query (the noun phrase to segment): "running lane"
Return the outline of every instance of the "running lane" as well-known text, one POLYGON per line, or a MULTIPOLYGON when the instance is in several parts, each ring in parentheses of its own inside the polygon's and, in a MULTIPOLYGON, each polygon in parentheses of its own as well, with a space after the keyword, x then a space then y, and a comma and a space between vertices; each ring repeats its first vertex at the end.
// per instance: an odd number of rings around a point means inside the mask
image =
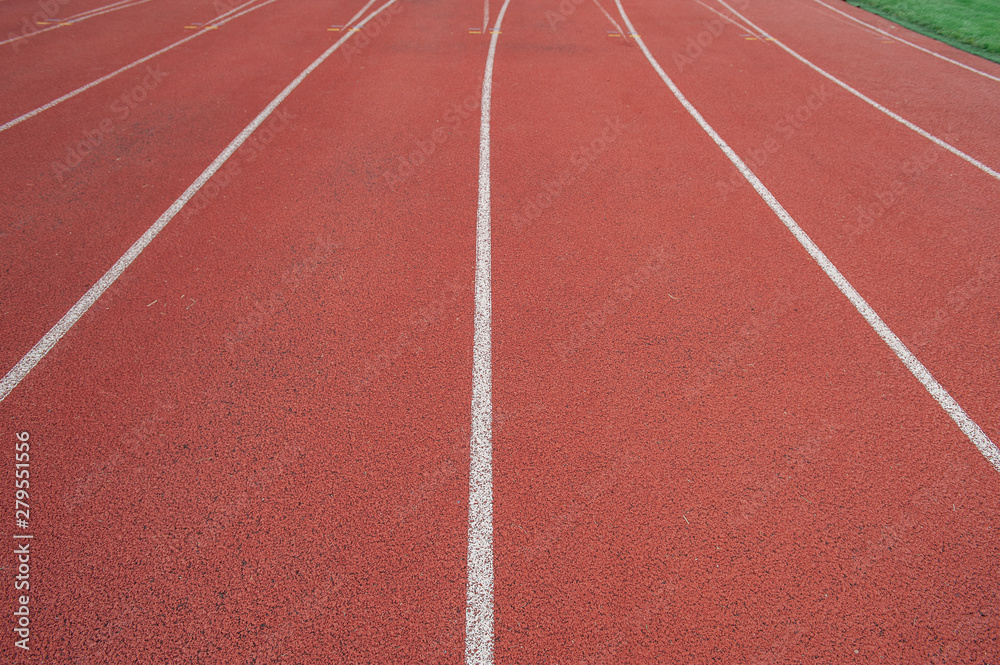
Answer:
MULTIPOLYGON (((997 518, 1000 477, 845 299, 748 185, 720 197, 717 182, 728 180, 733 167, 670 93, 636 47, 627 46, 593 3, 583 3, 566 16, 555 3, 512 3, 500 41, 494 78, 494 434, 497 662, 935 662, 977 662, 997 657, 997 518)), ((629 8, 640 33, 662 51, 666 38, 683 48, 687 29, 701 30, 702 15, 649 3, 629 8)), ((753 86, 745 84, 728 101, 754 118, 753 86)), ((713 69, 694 92, 728 82, 713 69)), ((841 196, 829 182, 816 203, 841 196)), ((729 58, 733 76, 748 63, 729 58)))
MULTIPOLYGON (((3 343, 0 358, 5 374, 167 208, 214 158, 283 87, 336 39, 337 35, 326 27, 345 22, 365 4, 360 1, 334 8, 309 0, 292 0, 263 7, 132 71, 126 72, 0 134, 0 175, 7 189, 0 211, 3 269, 0 273, 3 343)), ((270 122, 282 128, 295 120, 279 113, 270 122)))
POLYGON ((0 125, 123 66, 196 32, 185 28, 193 22, 207 22, 236 4, 219 4, 217 10, 209 3, 186 0, 174 1, 153 0, 145 3, 98 16, 76 24, 49 31, 0 46, 0 62, 6 74, 0 84, 0 125))
MULTIPOLYGON (((461 662, 463 650, 468 442, 478 125, 475 114, 486 51, 485 37, 467 33, 482 17, 459 3, 401 3, 374 31, 356 36, 311 74, 278 109, 289 121, 260 127, 257 144, 246 142, 205 189, 158 237, 0 407, 7 430, 30 432, 32 508, 32 662, 461 662)), ((254 107, 264 83, 247 87, 247 108, 254 107)), ((4 585, 2 601, 11 607, 11 585, 4 585)), ((11 640, 3 640, 4 659, 11 659, 11 640)))
MULTIPOLYGON (((46 28, 71 21, 92 20, 88 17, 112 13, 142 0, 53 0, 15 0, 4 2, 0 7, 0 42, 7 42, 0 45, 9 49, 9 44, 21 42, 15 49, 19 50, 29 42, 42 34, 47 34, 46 28)), ((64 25, 56 29, 68 27, 64 25)))
MULTIPOLYGON (((840 88, 768 41, 744 39, 739 30, 693 0, 681 0, 664 5, 637 3, 629 12, 652 52, 680 88, 868 302, 993 440, 1000 440, 1000 406, 994 395, 1000 379, 1000 340, 995 296, 1000 278, 1000 242, 995 221, 1000 210, 1000 182, 840 88), (707 45, 696 50, 689 47, 700 39, 707 45)), ((1000 86, 957 68, 955 78, 966 82, 966 94, 1000 105, 1000 86)), ((715 199, 732 206, 734 193, 749 186, 733 166, 727 176, 713 180, 715 199)), ((979 134, 990 137, 997 135, 988 119, 971 112, 968 120, 979 134)))
MULTIPOLYGON (((1000 133, 992 130, 997 121, 997 109, 1000 104, 1000 81, 991 79, 872 31, 826 7, 816 0, 800 0, 790 3, 767 0, 755 0, 747 3, 728 3, 765 31, 823 69, 923 128, 942 137, 946 135, 957 147, 996 168, 1000 161, 1000 133)), ((839 1, 833 7, 899 36, 904 39, 971 66, 993 77, 1000 78, 1000 65, 972 55, 903 28, 879 17, 839 1)), ((725 10, 716 1, 704 3, 718 10, 725 10)))

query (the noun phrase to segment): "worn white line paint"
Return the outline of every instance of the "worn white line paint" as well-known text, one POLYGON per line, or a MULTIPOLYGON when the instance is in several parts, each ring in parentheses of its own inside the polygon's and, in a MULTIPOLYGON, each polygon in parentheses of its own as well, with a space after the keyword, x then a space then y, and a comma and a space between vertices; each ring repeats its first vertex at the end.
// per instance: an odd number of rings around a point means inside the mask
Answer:
POLYGON ((117 0, 119 1, 104 6, 84 11, 62 19, 55 18, 52 20, 72 20, 84 17, 92 14, 123 5, 129 4, 136 0, 117 0))
MULTIPOLYGON (((247 5, 253 4, 257 0, 248 0, 248 1, 236 6, 229 10, 220 14, 213 19, 207 22, 206 25, 214 25, 219 26, 224 24, 236 16, 229 18, 225 18, 228 16, 247 7, 247 5)), ((239 15, 246 13, 246 11, 241 11, 239 15)))
POLYGON ((741 24, 730 17, 699 0, 694 0, 700 5, 724 19, 740 29, 758 38, 763 39, 767 35, 759 35, 749 28, 741 24))
MULTIPOLYGON (((795 58, 837 85, 905 126, 1000 181, 1000 173, 946 142, 914 124, 875 101, 805 58, 776 38, 771 34, 770 40, 795 58)), ((758 31, 764 32, 746 17, 738 12, 723 0, 717 0, 720 4, 758 31)))
POLYGON ((987 78, 1000 82, 1000 77, 994 76, 958 61, 926 48, 918 45, 903 38, 870 24, 855 17, 820 0, 813 0, 817 3, 869 29, 877 32, 894 40, 908 45, 933 56, 951 63, 987 78))
MULTIPOLYGON (((299 85, 312 72, 354 34, 349 32, 345 34, 314 61, 276 96, 229 144, 202 173, 171 205, 156 221, 125 253, 34 346, 0 381, 0 403, 4 400, 10 393, 116 280, 170 221, 176 216, 187 202, 191 199, 246 140, 299 85)), ((360 27, 398 0, 389 0, 356 24, 360 27)))
POLYGON ((490 119, 493 69, 496 49, 503 18, 511 0, 505 0, 499 12, 491 36, 482 87, 476 244, 475 296, 469 488, 469 515, 465 652, 466 662, 471 665, 492 665, 494 650, 493 613, 494 608, 492 442, 491 249, 490 119))
POLYGON ((80 22, 86 19, 102 15, 122 9, 143 4, 151 0, 130 0, 130 1, 114 3, 110 5, 83 12, 72 16, 61 19, 57 17, 51 19, 52 21, 73 22, 80 22))
MULTIPOLYGON (((998 472, 1000 472, 1000 451, 984 432, 964 411, 961 407, 892 331, 796 222, 758 178, 680 91, 655 59, 641 38, 636 36, 636 41, 647 59, 663 81, 682 105, 725 154, 810 255, 877 333, 998 472)), ((624 21, 632 33, 637 33, 619 0, 615 0, 624 21)))
POLYGON ((266 1, 223 20, 219 21, 220 16, 213 20, 219 22, 207 25, 197 32, 170 45, 135 61, 43 105, 12 120, 0 126, 0 133, 68 100, 118 75, 150 60, 211 31, 211 27, 218 27, 234 19, 272 3, 277 0, 264 0, 266 1))
POLYGON ((482 31, 485 35, 488 27, 489 19, 489 0, 484 0, 483 13, 483 20, 482 31))
POLYGON ((362 15, 374 4, 376 0, 369 0, 349 21, 344 24, 344 29, 352 27, 360 28, 362 25, 354 26, 355 21, 362 15))
POLYGON ((125 0, 113 4, 98 8, 69 17, 60 18, 56 17, 51 18, 48 22, 57 24, 42 28, 30 33, 20 35, 0 41, 0 45, 2 45, 35 36, 45 32, 63 27, 71 23, 78 23, 91 18, 148 2, 151 0, 140 0, 133 2, 130 0, 125 0))
POLYGON ((607 19, 612 23, 617 31, 626 41, 629 37, 626 33, 621 27, 614 19, 605 9, 600 3, 599 0, 593 0, 598 7, 607 19))

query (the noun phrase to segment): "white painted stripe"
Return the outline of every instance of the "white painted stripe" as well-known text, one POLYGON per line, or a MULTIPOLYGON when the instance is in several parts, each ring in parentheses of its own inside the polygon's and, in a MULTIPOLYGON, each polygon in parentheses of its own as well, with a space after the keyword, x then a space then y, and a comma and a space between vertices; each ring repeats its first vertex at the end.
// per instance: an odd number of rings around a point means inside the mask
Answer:
POLYGON ((488 27, 489 19, 489 0, 484 0, 483 11, 483 20, 482 31, 485 35, 488 27))
MULTIPOLYGON (((346 33, 314 61, 276 96, 229 144, 188 188, 171 205, 160 217, 36 344, 0 381, 0 403, 4 400, 10 393, 116 280, 162 230, 246 140, 297 87, 312 72, 354 34, 346 33)), ((358 27, 363 27, 367 22, 398 0, 389 0, 358 23, 358 27)))
POLYGON ((1000 77, 994 76, 958 61, 926 48, 918 45, 903 38, 861 20, 847 13, 820 0, 813 0, 817 3, 865 27, 887 36, 896 41, 901 42, 933 56, 990 79, 1000 82, 1000 77))
MULTIPOLYGON (((275 0, 266 0, 266 1, 254 6, 222 19, 222 17, 229 13, 229 11, 212 20, 209 24, 219 27, 246 14, 256 10, 274 1, 275 0)), ((240 6, 240 7, 251 4, 251 2, 247 2, 240 6)))
MULTIPOLYGON (((119 0, 119 1, 100 7, 84 11, 65 18, 60 18, 56 17, 50 20, 61 21, 74 21, 82 19, 86 17, 131 4, 137 0, 119 0)), ((139 0, 143 2, 148 0, 139 0)))
POLYGON ((510 1, 505 0, 498 14, 490 41, 482 87, 476 247, 475 297, 469 488, 469 522, 467 568, 467 589, 465 658, 468 665, 491 665, 493 661, 494 634, 493 629, 493 495, 492 472, 491 264, 490 120, 493 67, 502 21, 510 1))
MULTIPOLYGON (((199 31, 168 46, 135 61, 66 94, 44 105, 22 115, 0 126, 0 133, 64 102, 118 75, 211 31, 208 25, 199 31)), ((217 27, 243 15, 272 3, 277 0, 267 0, 259 4, 232 16, 216 24, 217 27)))
POLYGON ((6 44, 31 37, 33 37, 45 32, 65 27, 57 24, 52 26, 46 27, 30 33, 20 35, 0 41, 0 45, 6 44))
MULTIPOLYGON (((228 19, 226 17, 233 13, 243 9, 249 5, 253 4, 256 0, 248 0, 248 1, 234 7, 227 11, 220 14, 206 23, 206 25, 214 25, 218 26, 224 24, 237 16, 234 16, 228 19)), ((239 13, 239 16, 247 12, 244 11, 239 13)))
POLYGON ((761 39, 764 37, 756 33, 751 29, 741 24, 730 17, 699 0, 694 0, 700 5, 724 19, 745 32, 761 39))
MULTIPOLYGON (((868 29, 863 26, 854 25, 851 27, 859 28, 873 37, 880 39, 881 41, 885 41, 885 37, 874 30, 868 29)), ((841 23, 848 24, 848 21, 841 17, 833 16, 831 18, 841 23)), ((820 13, 823 12, 820 10, 816 10, 820 13)))
MULTIPOLYGON (((130 2, 118 3, 112 6, 103 7, 76 15, 65 19, 60 19, 65 22, 70 21, 76 23, 91 18, 138 5, 143 4, 151 0, 138 0, 130 2)), ((61 20, 56 18, 55 20, 61 20)))
MULTIPOLYGON (((898 122, 995 178, 1000 180, 1000 173, 982 163, 948 143, 924 130, 855 89, 805 58, 776 38, 771 35, 772 42, 809 67, 834 83, 898 122)), ((743 15, 738 12, 723 0, 717 0, 720 4, 758 31, 763 33, 761 29, 743 15)))
MULTIPOLYGON (((682 105, 725 154, 800 243, 876 332, 986 458, 996 470, 1000 472, 1000 451, 983 431, 936 380, 927 369, 906 347, 796 222, 758 178, 687 99, 667 75, 646 46, 641 38, 636 37, 636 41, 647 59, 664 82, 682 105)), ((622 16, 632 33, 636 32, 619 0, 615 1, 622 16)))
POLYGON ((99 7, 87 10, 71 16, 64 20, 68 20, 88 15, 92 13, 134 2, 134 0, 118 0, 118 1, 99 7))
POLYGON ((48 22, 57 24, 40 29, 33 32, 20 35, 0 41, 0 45, 9 43, 35 36, 48 31, 64 27, 62 24, 70 22, 75 23, 91 18, 148 2, 151 0, 140 0, 133 2, 130 0, 99 8, 70 17, 63 18, 53 17, 48 22), (124 4, 127 2, 131 4, 124 4))
POLYGON ((358 19, 361 16, 373 5, 376 0, 369 0, 349 21, 344 24, 344 29, 355 27, 359 28, 362 26, 354 26, 354 24, 358 19))
POLYGON ((605 9, 600 3, 599 0, 593 0, 597 6, 605 16, 615 27, 617 31, 623 38, 627 40, 629 36, 626 33, 621 27, 614 19, 605 9))

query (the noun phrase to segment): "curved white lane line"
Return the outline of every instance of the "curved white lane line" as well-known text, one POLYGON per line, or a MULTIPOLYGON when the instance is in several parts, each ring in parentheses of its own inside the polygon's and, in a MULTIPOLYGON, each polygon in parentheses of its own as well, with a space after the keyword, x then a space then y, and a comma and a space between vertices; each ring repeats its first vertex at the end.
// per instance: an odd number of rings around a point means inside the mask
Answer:
POLYGON ((700 5, 724 19, 747 33, 762 39, 768 35, 759 35, 749 28, 741 24, 730 17, 699 0, 694 0, 700 5))
MULTIPOLYGON (((227 16, 247 7, 247 6, 252 4, 257 0, 247 0, 247 2, 240 4, 208 21, 205 25, 214 25, 219 26, 224 24, 230 20, 227 16)), ((247 12, 241 12, 240 15, 241 15, 247 12)), ((236 18, 234 15, 232 18, 236 18)))
POLYGON ((136 0, 117 0, 119 1, 107 5, 83 11, 63 19, 54 18, 51 20, 64 20, 66 21, 73 20, 87 16, 105 10, 128 4, 136 0))
POLYGON ((47 103, 12 120, 0 125, 0 132, 5 131, 98 85, 126 71, 146 62, 183 44, 211 31, 212 27, 218 27, 234 19, 272 3, 277 0, 265 0, 264 2, 216 23, 212 26, 207 25, 197 32, 157 51, 135 61, 47 103))
POLYGON ((892 39, 901 42, 921 51, 975 73, 990 79, 1000 82, 1000 77, 994 76, 958 61, 926 48, 918 45, 903 38, 870 24, 855 17, 820 0, 813 0, 817 3, 857 23, 892 39))
POLYGON ((123 1, 78 14, 71 17, 60 18, 56 17, 51 18, 49 22, 53 22, 57 24, 29 33, 20 35, 0 41, 0 45, 2 45, 35 36, 45 32, 53 30, 91 18, 148 2, 151 0, 123 0, 123 1))
POLYGON ((491 35, 482 88, 476 241, 475 297, 469 488, 469 530, 468 534, 465 657, 468 665, 492 665, 494 653, 494 616, 492 440, 491 255, 490 116, 494 59, 502 22, 510 0, 505 0, 499 12, 491 35))
MULTIPOLYGON (((658 63, 639 36, 634 37, 647 59, 663 81, 686 110, 725 154, 794 236, 869 324, 938 403, 997 471, 1000 472, 1000 451, 979 426, 964 411, 961 407, 916 357, 902 342, 796 222, 758 178, 680 91, 658 63)), ((634 36, 636 31, 619 0, 615 0, 622 18, 634 36)))
MULTIPOLYGON (((880 104, 813 63, 771 35, 770 40, 798 60, 842 88, 898 122, 976 167, 994 178, 1000 180, 1000 173, 946 142, 914 124, 880 104)), ((759 31, 764 32, 746 17, 738 12, 723 0, 717 0, 721 5, 759 31)))
MULTIPOLYGON (((353 36, 354 32, 347 32, 334 44, 326 50, 276 96, 228 145, 202 173, 125 253, 20 360, 0 381, 0 403, 4 400, 10 393, 119 277, 150 243, 246 140, 297 87, 311 73, 345 42, 353 36)), ((361 27, 397 0, 389 0, 358 23, 357 27, 361 27)))
POLYGON ((353 27, 358 28, 362 27, 362 25, 354 25, 358 18, 374 4, 376 0, 369 0, 355 15, 344 24, 345 29, 353 27))
POLYGON ((598 7, 604 15, 615 27, 619 35, 627 41, 629 37, 627 34, 608 12, 605 9, 598 0, 593 0, 598 7))

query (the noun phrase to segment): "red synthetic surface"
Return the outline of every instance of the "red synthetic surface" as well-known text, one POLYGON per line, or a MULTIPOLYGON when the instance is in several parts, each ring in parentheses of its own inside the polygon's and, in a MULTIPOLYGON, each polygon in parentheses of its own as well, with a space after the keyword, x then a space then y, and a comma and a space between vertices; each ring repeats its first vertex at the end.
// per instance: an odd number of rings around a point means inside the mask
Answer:
MULTIPOLYGON (((492 275, 495 651, 497 663, 1000 663, 1000 476, 853 308, 667 89, 632 41, 621 39, 594 2, 511 0, 496 52, 492 100, 492 275)), ((10 505, 0 536, 30 533, 30 653, 14 647, 17 555, 2 556, 0 661, 32 663, 196 663, 463 662, 480 92, 487 50, 481 2, 401 0, 369 36, 357 35, 306 79, 0 405, 10 505), (30 529, 15 527, 14 478, 16 432, 30 432, 30 529)), ((889 325, 994 441, 1000 440, 999 182, 853 97, 769 42, 750 39, 694 0, 636 1, 625 9, 664 70, 889 325)), ((364 3, 278 0, 0 133, 0 315, 3 373, 10 369, 288 83, 343 34, 326 28, 345 23, 364 3), (76 166, 53 167, 95 128, 103 138, 76 166), (124 114, 115 102, 138 86, 146 91, 124 114)), ((1000 165, 1000 84, 896 42, 889 44, 809 0, 733 3, 760 27, 842 80, 995 169, 1000 165)), ((232 5, 156 0, 1 47, 0 124, 175 41, 232 5)), ((899 35, 997 76, 1000 67, 894 27, 899 35)), ((1 35, 38 7, 21 0, 0 6, 1 35)), ((888 30, 889 23, 839 3, 838 7, 888 30)), ((107 4, 69 0, 66 15, 107 4)))

